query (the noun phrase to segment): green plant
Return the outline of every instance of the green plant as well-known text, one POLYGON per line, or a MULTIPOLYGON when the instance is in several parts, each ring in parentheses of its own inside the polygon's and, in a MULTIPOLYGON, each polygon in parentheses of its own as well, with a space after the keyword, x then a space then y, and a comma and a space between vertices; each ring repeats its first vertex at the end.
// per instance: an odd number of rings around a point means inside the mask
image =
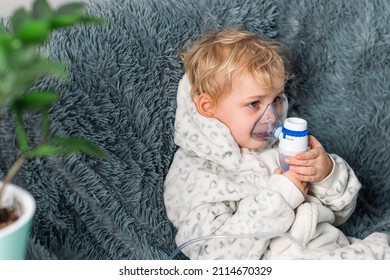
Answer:
POLYGON ((44 156, 62 156, 80 152, 97 157, 104 157, 105 153, 96 145, 87 139, 79 137, 58 137, 50 134, 49 117, 49 109, 57 99, 57 94, 53 92, 31 90, 39 78, 46 76, 62 81, 69 77, 63 62, 50 60, 48 54, 44 52, 45 46, 54 30, 72 26, 83 23, 102 23, 101 19, 85 15, 85 5, 77 2, 64 5, 55 10, 51 8, 46 0, 34 0, 31 12, 23 8, 17 9, 10 17, 7 26, 0 26, 0 107, 7 107, 14 117, 16 139, 20 151, 20 155, 6 175, 0 188, 0 210, 2 201, 2 196, 7 185, 13 179, 26 159, 44 156), (27 113, 35 112, 39 114, 42 131, 42 142, 38 145, 31 148, 23 120, 23 116, 27 113))

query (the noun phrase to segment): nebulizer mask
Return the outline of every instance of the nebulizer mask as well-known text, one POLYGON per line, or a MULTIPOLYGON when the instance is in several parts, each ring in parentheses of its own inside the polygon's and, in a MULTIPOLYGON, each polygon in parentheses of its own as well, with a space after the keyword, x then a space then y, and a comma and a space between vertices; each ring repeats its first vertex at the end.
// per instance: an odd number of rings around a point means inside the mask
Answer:
POLYGON ((286 172, 290 166, 285 163, 284 158, 290 156, 294 156, 297 154, 308 150, 308 133, 306 120, 294 117, 286 118, 288 104, 286 96, 284 94, 280 97, 279 97, 272 103, 267 106, 262 114, 256 122, 251 132, 251 137, 259 141, 274 141, 279 140, 279 144, 278 146, 280 166, 286 172), (283 125, 281 119, 285 119, 283 125))
POLYGON ((277 140, 280 133, 282 129, 282 123, 281 119, 285 119, 287 114, 288 104, 286 96, 284 94, 276 98, 272 103, 268 104, 262 114, 255 123, 253 128, 251 132, 251 137, 259 141, 268 141, 277 140))

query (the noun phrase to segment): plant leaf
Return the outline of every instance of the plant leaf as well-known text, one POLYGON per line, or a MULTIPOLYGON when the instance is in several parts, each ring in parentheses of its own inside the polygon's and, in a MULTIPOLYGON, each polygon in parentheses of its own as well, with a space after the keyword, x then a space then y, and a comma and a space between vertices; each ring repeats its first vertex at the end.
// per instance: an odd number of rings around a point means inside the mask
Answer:
POLYGON ((61 148, 59 148, 56 146, 48 144, 43 144, 29 151, 24 152, 23 155, 28 158, 38 157, 45 156, 63 155, 63 152, 61 148))
POLYGON ((66 80, 68 77, 68 73, 65 68, 65 64, 61 62, 45 60, 43 59, 31 66, 31 70, 36 72, 37 73, 41 73, 41 75, 48 75, 54 78, 61 80, 66 80))
POLYGON ((29 64, 33 64, 34 63, 36 59, 37 53, 36 49, 33 46, 29 45, 31 46, 25 46, 22 48, 17 49, 13 49, 9 51, 8 58, 9 64, 13 66, 12 69, 13 70, 17 69, 17 67, 22 67, 23 70, 25 66, 26 67, 29 67, 29 64))
POLYGON ((10 48, 11 44, 12 45, 11 43, 13 39, 11 35, 12 34, 10 34, 6 32, 0 34, 0 44, 5 48, 10 48))
POLYGON ((78 23, 79 23, 80 17, 81 16, 75 15, 59 15, 54 17, 53 17, 50 22, 50 27, 54 29, 56 28, 60 28, 72 26, 78 23))
POLYGON ((34 111, 47 110, 57 99, 57 94, 53 92, 34 92, 27 94, 20 97, 14 100, 11 105, 11 109, 15 112, 34 111))
POLYGON ((81 137, 77 137, 73 136, 74 137, 55 137, 51 139, 51 142, 57 145, 62 146, 64 150, 68 154, 80 152, 84 153, 88 155, 101 158, 105 158, 107 157, 106 152, 105 152, 98 146, 94 143, 87 139, 81 137))
POLYGON ((0 23, 0 35, 7 33, 7 31, 6 31, 4 26, 2 26, 4 25, 0 23))
POLYGON ((22 24, 19 28, 17 33, 17 37, 23 42, 28 44, 29 43, 43 44, 48 38, 50 33, 49 25, 49 21, 41 20, 29 20, 22 24))
POLYGON ((31 15, 27 12, 27 10, 23 8, 19 8, 11 15, 11 19, 10 20, 13 32, 16 33, 18 32, 21 26, 25 24, 25 22, 26 22, 31 19, 31 15))
POLYGON ((21 112, 15 112, 15 127, 16 139, 19 147, 22 152, 27 151, 28 149, 28 140, 23 123, 23 120, 21 112))
POLYGON ((57 9, 57 14, 62 15, 67 15, 71 14, 76 15, 83 15, 86 11, 86 6, 82 3, 75 2, 73 3, 69 3, 62 6, 57 9))
POLYGON ((53 14, 53 12, 50 6, 46 0, 35 0, 33 4, 32 14, 33 18, 38 19, 49 19, 53 14))
POLYGON ((8 104, 17 94, 16 92, 12 92, 11 90, 14 78, 15 75, 6 71, 2 73, 0 72, 1 79, 0 80, 0 107, 2 107, 8 104))
POLYGON ((8 65, 7 60, 6 51, 2 44, 0 44, 0 78, 2 78, 1 73, 1 71, 5 71, 6 67, 7 69, 7 63, 8 65))

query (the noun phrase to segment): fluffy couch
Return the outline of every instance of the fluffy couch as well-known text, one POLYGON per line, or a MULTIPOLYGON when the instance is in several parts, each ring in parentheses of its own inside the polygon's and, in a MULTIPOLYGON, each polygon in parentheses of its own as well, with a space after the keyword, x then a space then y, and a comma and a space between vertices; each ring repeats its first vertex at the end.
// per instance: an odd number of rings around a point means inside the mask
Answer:
MULTIPOLYGON (((354 215, 340 228, 348 235, 362 238, 375 231, 390 232, 390 67, 390 26, 388 22, 390 2, 386 0, 371 1, 359 0, 241 0, 92 0, 87 2, 89 13, 108 19, 106 24, 95 26, 80 26, 55 33, 48 46, 51 57, 67 61, 71 78, 66 84, 43 78, 36 87, 59 91, 60 99, 50 111, 53 133, 60 135, 79 135, 89 138, 107 151, 109 158, 105 160, 91 158, 81 154, 60 158, 41 158, 28 161, 14 182, 32 192, 38 204, 31 233, 28 251, 28 259, 166 259, 176 247, 174 241, 175 229, 166 217, 163 201, 163 182, 176 148, 173 138, 177 83, 183 74, 183 68, 177 52, 203 32, 233 26, 240 26, 264 36, 281 41, 290 49, 290 68, 294 76, 285 89, 290 101, 290 115, 307 118, 310 132, 322 142, 328 152, 340 155, 352 166, 363 185, 354 215)), ((0 123, 0 173, 4 173, 16 156, 14 136, 9 130, 11 120, 6 119, 0 123)), ((38 142, 37 118, 32 116, 26 120, 29 135, 38 142)), ((176 259, 186 258, 181 254, 177 254, 176 259)))

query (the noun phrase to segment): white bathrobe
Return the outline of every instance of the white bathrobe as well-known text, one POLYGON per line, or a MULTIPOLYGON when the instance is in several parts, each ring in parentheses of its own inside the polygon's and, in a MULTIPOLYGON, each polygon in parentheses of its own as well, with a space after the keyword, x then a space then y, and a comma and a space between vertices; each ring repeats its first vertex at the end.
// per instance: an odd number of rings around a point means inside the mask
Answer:
POLYGON ((186 75, 179 83, 175 124, 175 143, 179 146, 165 181, 164 200, 168 217, 177 229, 176 242, 178 246, 199 237, 226 236, 222 238, 206 238, 190 244, 182 249, 183 253, 191 259, 376 259, 390 259, 389 235, 375 233, 363 240, 347 238, 336 226, 346 221, 355 208, 356 200, 361 185, 353 171, 344 160, 336 155, 330 155, 335 164, 331 174, 321 182, 310 185, 309 194, 305 197, 287 177, 272 173, 279 166, 277 150, 273 147, 260 151, 253 151, 239 147, 225 125, 216 119, 203 117, 197 112, 194 104, 189 95, 190 88, 186 75))

